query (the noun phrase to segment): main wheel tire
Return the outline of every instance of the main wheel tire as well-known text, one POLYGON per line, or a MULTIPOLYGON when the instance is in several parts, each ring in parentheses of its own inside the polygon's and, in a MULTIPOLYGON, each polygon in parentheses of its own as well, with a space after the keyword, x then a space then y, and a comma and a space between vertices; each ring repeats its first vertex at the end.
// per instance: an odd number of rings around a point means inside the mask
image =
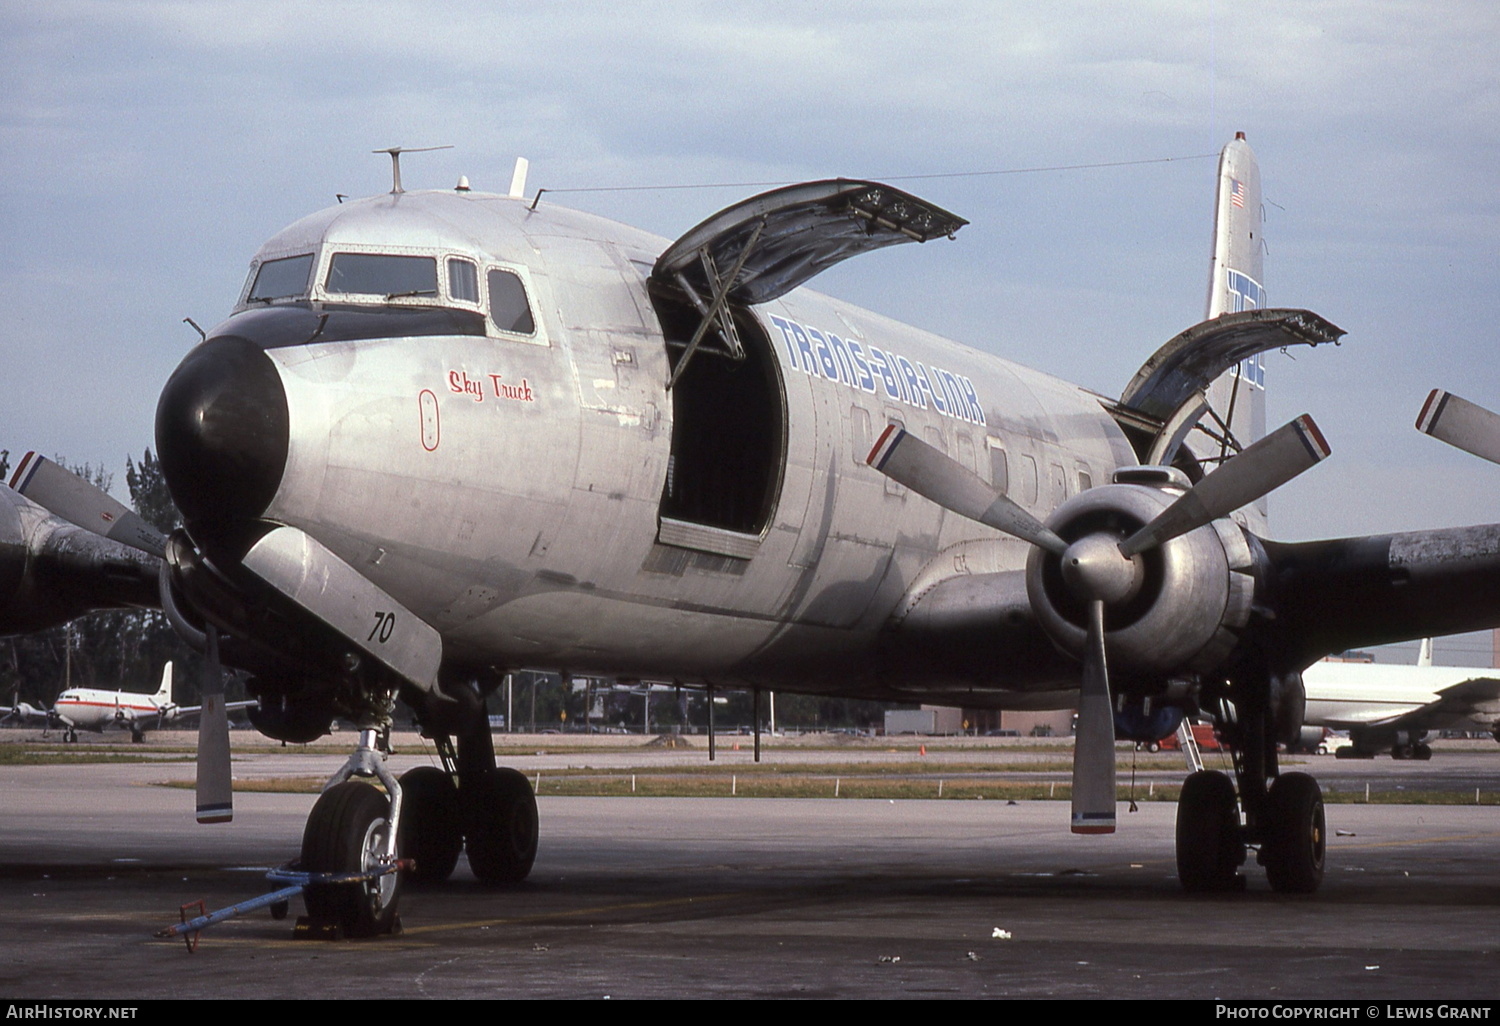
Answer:
POLYGON ((401 821, 398 830, 398 848, 402 857, 415 859, 415 868, 406 874, 407 881, 419 884, 440 883, 450 878, 463 848, 463 834, 458 790, 449 774, 436 767, 425 766, 411 769, 399 779, 402 795, 401 821))
POLYGON ((459 795, 467 825, 466 846, 470 867, 480 881, 495 884, 516 884, 527 878, 535 859, 538 839, 538 814, 533 790, 525 776, 513 769, 502 768, 462 780, 459 795))
POLYGON ((1419 743, 1414 746, 1414 759, 1421 761, 1429 761, 1432 757, 1432 749, 1427 743, 1419 743))
MULTIPOLYGON (((347 781, 326 790, 317 801, 307 821, 303 837, 301 865, 305 871, 332 873, 365 872, 376 868, 385 852, 389 805, 385 795, 369 784, 347 781)), ((315 921, 338 924, 346 936, 361 937, 390 932, 394 924, 400 888, 400 874, 389 873, 361 883, 308 886, 303 894, 308 913, 315 921)))
POLYGON ((1321 791, 1315 779, 1304 773, 1288 773, 1280 776, 1273 783, 1268 794, 1262 857, 1272 889, 1280 893, 1308 894, 1317 891, 1324 876, 1326 845, 1326 822, 1321 791))
POLYGON ((1176 854, 1179 878, 1185 890, 1191 893, 1209 893, 1236 890, 1244 884, 1237 871, 1244 860, 1245 850, 1240 834, 1235 791, 1232 781, 1223 773, 1204 770, 1189 775, 1181 790, 1176 821, 1176 854))

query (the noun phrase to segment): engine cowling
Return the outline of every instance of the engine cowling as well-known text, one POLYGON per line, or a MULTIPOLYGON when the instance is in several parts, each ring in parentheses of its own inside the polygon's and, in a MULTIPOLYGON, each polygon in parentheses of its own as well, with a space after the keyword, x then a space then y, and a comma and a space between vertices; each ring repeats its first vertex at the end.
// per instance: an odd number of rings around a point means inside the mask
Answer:
MULTIPOLYGON (((1219 519, 1132 557, 1136 580, 1105 608, 1105 643, 1111 673, 1156 676, 1208 672, 1221 665, 1238 642, 1238 632, 1248 623, 1254 591, 1253 556, 1243 531, 1229 519, 1219 519)), ((1117 483, 1083 492, 1059 506, 1045 525, 1071 545, 1091 537, 1116 542, 1125 539, 1172 504, 1182 493, 1174 477, 1159 475, 1160 484, 1117 483)), ((1067 583, 1063 557, 1036 546, 1027 564, 1027 594, 1040 624, 1060 649, 1082 660, 1086 646, 1087 605, 1067 583)))

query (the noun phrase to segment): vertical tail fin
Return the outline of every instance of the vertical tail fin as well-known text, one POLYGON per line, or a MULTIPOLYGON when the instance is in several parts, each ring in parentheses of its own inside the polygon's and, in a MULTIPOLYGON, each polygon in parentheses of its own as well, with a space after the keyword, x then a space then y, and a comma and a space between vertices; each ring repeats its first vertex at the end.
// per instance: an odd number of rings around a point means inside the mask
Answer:
POLYGON ((1239 132, 1222 150, 1219 163, 1212 259, 1206 316, 1211 319, 1225 313, 1264 307, 1263 274, 1263 245, 1260 236, 1262 215, 1260 176, 1257 161, 1243 134, 1239 132))
POLYGON ((170 660, 165 664, 159 688, 154 697, 160 703, 169 704, 173 702, 174 668, 174 663, 170 660))
MULTIPOLYGON (((1264 291, 1261 187, 1258 163, 1241 131, 1224 148, 1220 155, 1206 318, 1267 306, 1264 291)), ((1238 387, 1234 370, 1223 375, 1209 388, 1210 405, 1230 422, 1231 431, 1243 446, 1265 436, 1265 373, 1262 355, 1255 355, 1238 364, 1238 387)))
MULTIPOLYGON (((1206 315, 1209 320, 1225 314, 1266 307, 1264 288, 1261 185, 1257 160, 1241 131, 1222 149, 1218 170, 1214 227, 1206 315)), ((1227 423, 1231 435, 1242 449, 1266 434, 1264 357, 1258 354, 1245 359, 1211 384, 1206 392, 1210 408, 1227 423)), ((1190 446, 1198 457, 1216 460, 1234 452, 1202 436, 1190 446)), ((1266 515, 1266 500, 1262 497, 1252 505, 1262 518, 1266 515)))

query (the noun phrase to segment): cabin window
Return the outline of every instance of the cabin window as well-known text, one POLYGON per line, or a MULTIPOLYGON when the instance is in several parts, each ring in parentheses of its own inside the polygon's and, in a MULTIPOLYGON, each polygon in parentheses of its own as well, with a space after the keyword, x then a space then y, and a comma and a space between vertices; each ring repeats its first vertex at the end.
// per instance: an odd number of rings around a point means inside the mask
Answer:
POLYGON ((502 331, 529 335, 534 333, 535 326, 522 282, 514 272, 492 268, 487 275, 491 318, 496 328, 502 331))
POLYGON ((1050 469, 1051 502, 1054 506, 1062 503, 1068 497, 1067 486, 1067 480, 1064 468, 1060 464, 1052 463, 1050 469))
POLYGON ((449 296, 453 300, 478 304, 479 298, 477 267, 473 262, 451 257, 447 262, 449 287, 449 296))
POLYGON ((1030 454, 1021 454, 1021 480, 1022 496, 1021 501, 1024 505, 1033 506, 1037 503, 1039 495, 1039 475, 1036 460, 1030 454))
POLYGON ((308 281, 313 261, 312 253, 298 256, 266 261, 260 264, 248 296, 250 301, 267 301, 279 298, 302 296, 307 292, 308 281))
POLYGON ((978 476, 978 469, 975 448, 970 436, 959 431, 956 435, 956 448, 959 463, 966 469, 978 476))
POLYGON ((336 253, 332 259, 325 286, 328 293, 372 295, 381 295, 388 299, 437 295, 437 271, 435 257, 425 257, 354 253, 336 253))
POLYGON ((850 406, 850 433, 852 462, 857 466, 865 466, 871 447, 870 433, 871 419, 869 412, 860 406, 850 406))
POLYGON ((994 439, 989 439, 990 482, 997 492, 1007 493, 1009 488, 1009 477, 1006 453, 1004 449, 995 444, 994 439))

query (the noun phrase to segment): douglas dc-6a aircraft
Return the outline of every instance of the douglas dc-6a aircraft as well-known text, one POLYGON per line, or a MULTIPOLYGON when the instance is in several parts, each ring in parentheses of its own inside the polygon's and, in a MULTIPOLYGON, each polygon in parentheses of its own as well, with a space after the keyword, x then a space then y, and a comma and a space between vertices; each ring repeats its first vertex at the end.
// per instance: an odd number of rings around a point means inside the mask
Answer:
MULTIPOLYGON (((511 668, 1005 708, 1079 708, 1071 820, 1079 833, 1114 829, 1115 738, 1161 738, 1189 711, 1207 711, 1234 748, 1236 773, 1190 776, 1178 808, 1177 865, 1189 890, 1231 889, 1251 847, 1278 891, 1314 891, 1324 875, 1323 807, 1312 777, 1278 773, 1276 748, 1303 724, 1302 669, 1330 651, 1500 624, 1500 525, 1297 544, 1265 541, 1260 498, 1329 453, 1307 416, 1263 437, 1264 351, 1331 341, 1343 333, 1313 313, 1264 307, 1258 169, 1241 136, 1221 156, 1208 320, 1166 343, 1114 400, 801 288, 825 267, 874 248, 953 236, 964 220, 878 182, 833 180, 782 187, 725 209, 674 242, 523 196, 522 165, 508 195, 402 190, 396 149, 392 193, 333 207, 288 226, 260 248, 234 312, 183 360, 160 394, 157 454, 187 528, 162 539, 110 498, 39 457, 22 463, 3 511, 5 629, 37 629, 106 605, 156 605, 208 656, 207 703, 221 662, 246 671, 261 731, 294 742, 322 735, 336 715, 361 726, 360 746, 308 818, 302 865, 321 872, 372 868, 404 849, 425 879, 445 879, 463 848, 482 881, 524 879, 537 849, 536 804, 524 776, 496 766, 482 700, 511 668), (437 742, 444 764, 390 780, 374 747, 399 694, 437 742), (381 777, 387 797, 351 775, 381 777)), ((399 881, 389 874, 369 883, 309 888, 309 913, 356 933, 378 933, 393 921, 399 881)), ((200 819, 228 816, 227 746, 206 716, 199 780, 200 819)), ((1471 436, 1495 432, 1482 409, 1463 423, 1471 436)))
MULTIPOLYGON (((51 709, 39 709, 26 703, 0 708, 0 719, 41 720, 48 726, 61 726, 67 741, 76 741, 79 729, 99 733, 111 728, 129 729, 134 742, 143 742, 145 731, 199 715, 203 706, 181 707, 173 701, 175 666, 169 661, 164 667, 160 684, 156 692, 150 694, 127 691, 80 687, 69 687, 59 694, 51 709)), ((254 701, 227 703, 226 710, 244 709, 256 705, 254 701)))

